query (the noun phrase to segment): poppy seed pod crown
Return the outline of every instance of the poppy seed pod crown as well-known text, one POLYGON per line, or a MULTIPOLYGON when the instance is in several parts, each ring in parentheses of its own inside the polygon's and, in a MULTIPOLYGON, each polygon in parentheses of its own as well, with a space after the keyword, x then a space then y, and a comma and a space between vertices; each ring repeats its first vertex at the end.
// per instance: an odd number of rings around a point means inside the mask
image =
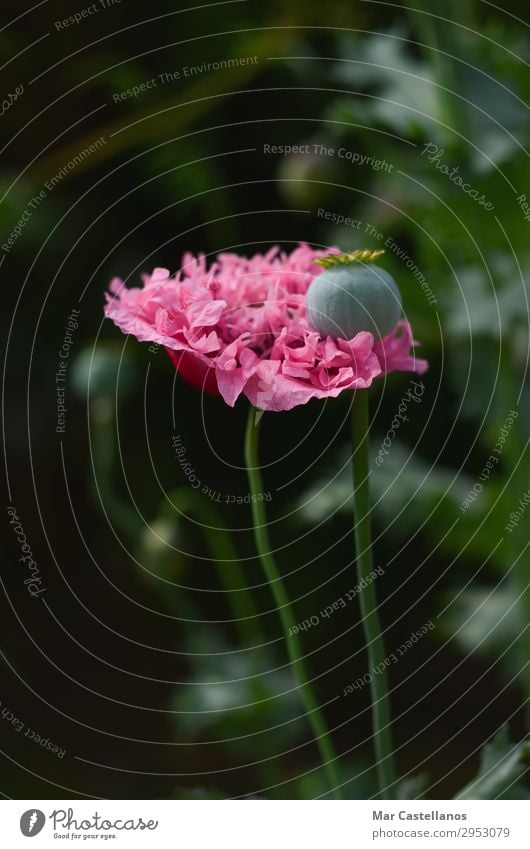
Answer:
POLYGON ((325 270, 312 281, 307 293, 307 321, 324 337, 351 339, 359 332, 369 331, 377 338, 384 338, 395 328, 401 316, 401 296, 395 280, 383 269, 369 263, 384 251, 360 250, 345 254, 333 254, 314 261, 324 266, 325 270))

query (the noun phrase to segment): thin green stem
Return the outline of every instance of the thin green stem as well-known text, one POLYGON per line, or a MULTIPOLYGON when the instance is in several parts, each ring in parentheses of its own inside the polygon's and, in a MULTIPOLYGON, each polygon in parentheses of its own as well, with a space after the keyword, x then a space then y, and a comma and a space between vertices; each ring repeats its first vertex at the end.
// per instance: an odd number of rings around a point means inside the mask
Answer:
POLYGON ((258 613, 253 602, 251 591, 245 584, 244 570, 239 562, 237 552, 219 511, 211 502, 195 490, 188 487, 181 487, 171 492, 169 500, 165 499, 159 515, 167 515, 168 519, 174 520, 175 508, 178 508, 179 514, 195 517, 201 521, 200 528, 217 569, 218 576, 233 614, 233 624, 243 645, 255 643, 259 636, 258 623, 258 613))
POLYGON ((256 497, 263 492, 259 463, 258 449, 260 426, 260 422, 255 409, 250 407, 245 442, 245 456, 251 495, 256 496, 251 502, 255 541, 261 563, 274 598, 282 623, 288 655, 308 719, 320 753, 321 759, 336 797, 344 798, 340 773, 336 754, 323 716, 310 686, 303 662, 303 650, 298 636, 294 631, 296 623, 286 590, 271 550, 267 527, 267 521, 263 502, 256 497))
POLYGON ((373 571, 369 486, 369 443, 368 430, 369 426, 368 393, 365 389, 355 393, 352 409, 352 468, 353 474, 357 581, 363 588, 360 593, 360 606, 369 664, 375 755, 380 790, 383 798, 396 799, 396 780, 390 724, 390 711, 388 693, 388 680, 385 650, 378 613, 375 586, 372 580, 366 580, 373 571))
POLYGON ((143 526, 141 519, 136 511, 116 493, 114 478, 114 469, 116 456, 116 444, 115 423, 113 406, 105 399, 97 399, 90 405, 90 448, 93 471, 93 479, 91 483, 95 502, 98 507, 102 506, 105 513, 127 538, 131 544, 135 544, 143 526))

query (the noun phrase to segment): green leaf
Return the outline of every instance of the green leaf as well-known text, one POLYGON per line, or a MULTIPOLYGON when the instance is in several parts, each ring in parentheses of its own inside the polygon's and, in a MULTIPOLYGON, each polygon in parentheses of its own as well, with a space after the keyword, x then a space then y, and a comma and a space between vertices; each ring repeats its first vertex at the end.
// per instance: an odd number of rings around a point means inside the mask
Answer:
POLYGON ((453 636, 465 655, 476 650, 486 657, 498 658, 502 657, 502 664, 508 678, 513 678, 519 672, 521 665, 517 652, 507 650, 524 630, 524 612, 515 586, 505 580, 502 585, 494 588, 487 586, 473 585, 463 591, 456 586, 453 593, 454 601, 449 603, 440 623, 446 636, 453 636))
POLYGON ((495 799, 502 798, 507 799, 530 798, 530 793, 521 780, 527 770, 526 761, 530 752, 530 743, 510 743, 507 726, 503 726, 495 738, 484 746, 481 755, 480 767, 476 777, 457 794, 456 799, 495 799))
MULTIPOLYGON (((458 514, 457 509, 473 484, 473 480, 440 465, 434 466, 422 458, 397 438, 392 444, 381 466, 372 465, 373 472, 371 480, 372 499, 376 511, 387 524, 394 520, 396 534, 406 536, 434 509, 442 505, 452 521, 458 514)), ((326 479, 321 479, 304 493, 299 502, 301 516, 309 522, 321 521, 336 511, 346 512, 349 517, 352 507, 352 489, 348 455, 344 452, 330 468, 331 472, 326 479), (336 469, 341 470, 332 478, 336 469)), ((381 438, 373 437, 372 458, 376 457, 381 438)))
POLYGON ((413 800, 418 799, 423 792, 427 788, 429 781, 429 777, 427 773, 421 773, 402 779, 398 784, 396 790, 397 798, 404 800, 413 800))
MULTIPOLYGON (((345 762, 341 759, 339 766, 342 781, 345 782, 343 789, 347 799, 371 799, 378 791, 377 774, 374 766, 358 760, 345 762)), ((298 799, 308 799, 329 798, 329 780, 323 768, 316 770, 312 770, 301 776, 290 789, 290 798, 298 799)))
POLYGON ((307 734, 309 729, 295 682, 289 669, 279 666, 277 659, 268 647, 262 646, 251 651, 234 649, 222 636, 216 628, 203 626, 200 631, 191 633, 185 641, 185 649, 192 657, 193 663, 187 683, 177 688, 172 699, 172 709, 176 711, 175 724, 177 738, 189 741, 219 740, 240 758, 247 755, 250 747, 254 757, 267 763, 274 758, 274 751, 280 753, 307 734), (274 747, 270 746, 274 735, 274 747))

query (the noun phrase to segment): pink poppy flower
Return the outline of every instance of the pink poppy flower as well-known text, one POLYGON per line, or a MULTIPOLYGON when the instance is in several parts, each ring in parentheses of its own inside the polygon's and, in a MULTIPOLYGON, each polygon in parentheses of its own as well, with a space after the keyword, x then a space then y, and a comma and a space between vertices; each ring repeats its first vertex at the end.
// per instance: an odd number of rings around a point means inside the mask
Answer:
POLYGON ((208 268, 204 256, 184 255, 182 269, 173 278, 167 269, 156 268, 151 275, 143 275, 143 287, 127 289, 118 277, 111 281, 105 313, 123 332, 164 347, 182 378, 210 393, 219 393, 231 407, 242 393, 259 409, 274 411, 288 410, 316 398, 337 397, 342 391, 369 387, 375 377, 397 370, 424 373, 427 361, 415 358, 413 340, 409 324, 402 319, 388 336, 376 340, 370 332, 359 332, 350 340, 322 337, 306 319, 306 293, 313 279, 324 270, 313 261, 331 252, 311 249, 307 244, 302 244, 287 255, 277 247, 249 258, 230 253, 220 254, 208 268))

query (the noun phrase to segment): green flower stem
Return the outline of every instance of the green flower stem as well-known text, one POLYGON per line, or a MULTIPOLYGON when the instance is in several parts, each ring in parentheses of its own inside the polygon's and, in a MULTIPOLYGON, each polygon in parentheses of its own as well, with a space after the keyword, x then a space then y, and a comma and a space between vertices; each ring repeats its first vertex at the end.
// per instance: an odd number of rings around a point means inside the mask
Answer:
POLYGON ((116 426, 114 414, 114 407, 108 399, 102 398, 92 402, 90 406, 90 452, 93 473, 91 483, 94 502, 98 508, 102 507, 111 521, 127 538, 129 544, 135 545, 142 528, 141 519, 133 508, 116 493, 114 479, 114 471, 116 456, 116 426))
POLYGON ((365 580, 373 570, 369 486, 369 415, 367 390, 355 391, 352 407, 352 463, 354 494, 355 532, 357 580, 359 584, 367 583, 360 593, 360 605, 371 677, 370 682, 375 753, 380 790, 383 798, 396 799, 396 781, 390 725, 390 714, 387 669, 384 664, 386 656, 377 607, 377 602, 374 583, 365 580), (375 668, 383 671, 374 673, 375 668))
POLYGON ((174 506, 185 516, 196 518, 200 525, 200 530, 217 569, 217 573, 233 615, 233 625, 244 645, 251 645, 259 639, 258 613, 253 602, 251 590, 246 586, 244 571, 229 532, 224 525, 221 514, 211 502, 195 490, 188 487, 181 487, 171 493, 169 506, 166 500, 163 512, 171 519, 174 515, 174 506))
MULTIPOLYGON (((298 635, 293 632, 296 623, 286 590, 271 550, 268 534, 264 503, 256 498, 251 503, 256 545, 261 563, 274 598, 282 623, 288 655, 308 719, 320 753, 321 759, 336 797, 343 799, 344 795, 341 786, 341 778, 335 751, 323 716, 309 684, 303 661, 303 651, 298 635)), ((260 426, 260 422, 255 409, 250 407, 245 442, 245 456, 251 495, 257 495, 263 492, 259 463, 258 449, 260 426)))

